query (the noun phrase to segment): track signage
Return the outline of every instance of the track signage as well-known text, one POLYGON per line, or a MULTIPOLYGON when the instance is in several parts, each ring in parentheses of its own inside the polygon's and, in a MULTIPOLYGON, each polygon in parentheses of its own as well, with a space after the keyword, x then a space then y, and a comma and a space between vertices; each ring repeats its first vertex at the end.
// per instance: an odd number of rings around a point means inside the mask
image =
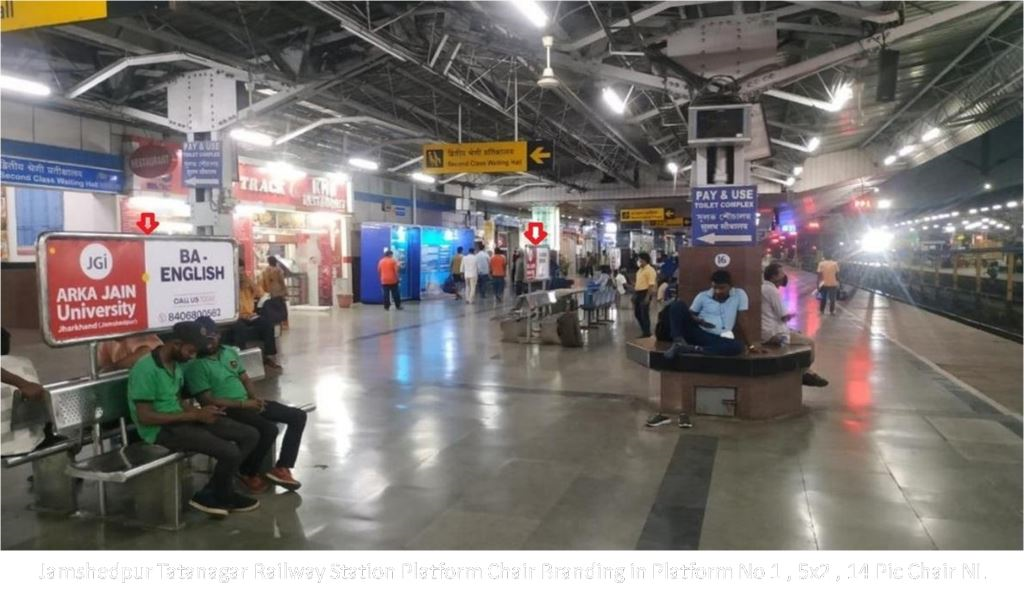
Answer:
POLYGON ((693 244, 703 246, 730 245, 756 245, 757 229, 757 186, 708 186, 691 188, 691 195, 693 230, 693 244))
POLYGON ((165 330, 177 322, 191 320, 206 314, 219 323, 237 319, 237 247, 231 239, 89 233, 43 233, 37 242, 39 291, 42 295, 41 324, 45 341, 52 346, 120 337, 139 333, 165 330))
POLYGON ((542 141, 531 142, 519 141, 504 141, 502 142, 488 142, 445 144, 427 144, 423 146, 423 169, 425 173, 439 175, 465 173, 510 173, 548 170, 552 168, 553 152, 550 142, 542 141))

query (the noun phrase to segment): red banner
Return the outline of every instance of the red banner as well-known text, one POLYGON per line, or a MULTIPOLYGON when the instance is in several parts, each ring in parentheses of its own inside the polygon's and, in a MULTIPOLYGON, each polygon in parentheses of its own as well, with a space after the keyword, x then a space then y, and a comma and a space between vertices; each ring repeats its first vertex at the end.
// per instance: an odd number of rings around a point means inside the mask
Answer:
POLYGON ((237 316, 237 263, 234 243, 224 239, 184 237, 140 237, 116 234, 96 235, 69 233, 43 234, 40 243, 40 257, 46 268, 38 274, 40 292, 44 299, 41 307, 44 338, 49 345, 61 345, 167 329, 175 323, 208 316, 219 322, 234 321, 237 316))
POLYGON ((145 331, 147 327, 147 318, 144 244, 141 240, 99 241, 92 239, 62 239, 48 241, 46 255, 47 305, 49 331, 55 341, 91 338, 145 331))
POLYGON ((285 205, 304 211, 320 211, 340 213, 347 212, 347 181, 336 181, 326 176, 296 175, 290 178, 275 174, 260 166, 241 162, 238 165, 239 181, 233 184, 233 194, 239 201, 257 202, 269 205, 285 205))

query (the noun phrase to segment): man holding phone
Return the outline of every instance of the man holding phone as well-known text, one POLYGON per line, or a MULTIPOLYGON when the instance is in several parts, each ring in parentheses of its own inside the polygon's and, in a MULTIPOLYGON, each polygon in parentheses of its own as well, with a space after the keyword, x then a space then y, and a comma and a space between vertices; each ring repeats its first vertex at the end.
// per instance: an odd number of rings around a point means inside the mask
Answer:
POLYGON ((737 319, 738 313, 749 309, 749 299, 744 289, 732 287, 731 275, 726 271, 720 270, 711 274, 711 289, 698 293, 691 306, 680 300, 673 301, 668 308, 668 326, 673 344, 663 355, 670 360, 680 353, 695 353, 711 355, 734 356, 742 354, 746 340, 737 319))
POLYGON ((233 420, 255 429, 259 435, 258 443, 239 466, 240 478, 250 493, 262 493, 268 486, 263 477, 291 491, 296 490, 302 486, 290 473, 295 464, 307 418, 304 410, 259 398, 254 392, 252 382, 247 375, 237 347, 222 345, 214 320, 204 316, 196 320, 208 338, 208 343, 197 359, 189 363, 185 372, 185 381, 191 394, 198 398, 204 408, 211 407, 222 411, 233 420), (272 447, 279 433, 278 422, 287 425, 280 454, 274 467, 261 475, 260 471, 263 460, 272 447))
MULTIPOLYGON (((798 345, 807 345, 811 347, 812 363, 814 355, 814 341, 801 333, 790 329, 787 324, 795 316, 785 309, 778 289, 788 285, 788 278, 780 264, 773 262, 767 265, 763 272, 764 281, 762 285, 762 337, 765 345, 777 346, 798 345)), ((828 385, 828 381, 812 370, 808 370, 803 374, 802 381, 805 386, 823 387, 828 385)))
POLYGON ((162 446, 172 451, 193 452, 213 457, 217 463, 208 485, 193 496, 188 505, 207 514, 222 517, 231 512, 251 511, 259 507, 259 501, 235 492, 232 485, 232 478, 239 466, 252 452, 259 440, 259 433, 251 427, 229 419, 219 407, 207 406, 200 409, 181 397, 185 381, 183 365, 193 359, 198 351, 209 345, 201 329, 195 322, 181 322, 174 325, 171 334, 165 337, 162 345, 136 362, 129 373, 128 386, 129 409, 140 436, 145 442, 162 446))

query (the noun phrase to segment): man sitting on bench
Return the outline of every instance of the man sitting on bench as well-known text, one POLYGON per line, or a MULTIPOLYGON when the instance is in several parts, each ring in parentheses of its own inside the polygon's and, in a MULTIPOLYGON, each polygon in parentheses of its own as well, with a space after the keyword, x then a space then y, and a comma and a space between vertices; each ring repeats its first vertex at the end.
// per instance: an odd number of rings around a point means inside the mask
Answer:
POLYGON ((241 480, 250 492, 261 493, 268 487, 259 472, 262 461, 274 444, 279 432, 277 423, 286 423, 286 430, 280 454, 275 466, 265 474, 267 479, 291 491, 296 490, 302 486, 290 473, 296 461, 307 417, 303 410, 272 401, 266 401, 257 397, 240 358, 238 348, 221 345, 215 322, 209 317, 200 317, 195 322, 210 335, 208 347, 186 367, 185 376, 189 391, 199 399, 203 406, 220 408, 232 419, 255 428, 260 436, 256 448, 240 466, 241 480))
POLYGON ((275 360, 278 352, 273 322, 256 311, 256 301, 260 299, 262 292, 245 271, 244 259, 239 259, 239 278, 238 305, 239 319, 232 327, 227 336, 232 344, 242 349, 250 339, 259 340, 263 354, 263 362, 268 368, 279 370, 283 367, 275 360))
POLYGON ((736 356, 744 353, 744 338, 737 320, 738 313, 749 309, 749 296, 740 288, 733 288, 731 276, 727 271, 719 270, 711 275, 711 289, 698 293, 691 306, 678 299, 672 302, 659 317, 658 340, 667 336, 671 337, 672 345, 663 355, 669 360, 682 353, 693 353, 726 356, 736 356))
POLYGON ((172 451, 195 452, 216 458, 216 465, 208 485, 193 496, 188 505, 209 514, 222 517, 231 512, 251 511, 259 507, 259 501, 235 492, 232 479, 239 466, 252 452, 259 441, 259 433, 251 427, 229 419, 215 405, 197 409, 191 402, 182 400, 181 395, 184 384, 183 364, 193 359, 198 350, 206 347, 208 343, 202 329, 193 322, 181 322, 174 325, 171 334, 164 339, 164 343, 134 365, 129 373, 128 386, 129 409, 140 436, 147 443, 160 445, 172 451))
MULTIPOLYGON (((790 329, 786 323, 795 316, 785 309, 778 289, 788 284, 788 278, 780 264, 771 261, 765 268, 763 272, 764 281, 762 285, 762 337, 764 345, 774 346, 799 345, 811 346, 812 364, 814 351, 814 341, 801 333, 790 329)), ((828 385, 828 381, 809 368, 803 375, 802 382, 805 386, 823 387, 828 385)))

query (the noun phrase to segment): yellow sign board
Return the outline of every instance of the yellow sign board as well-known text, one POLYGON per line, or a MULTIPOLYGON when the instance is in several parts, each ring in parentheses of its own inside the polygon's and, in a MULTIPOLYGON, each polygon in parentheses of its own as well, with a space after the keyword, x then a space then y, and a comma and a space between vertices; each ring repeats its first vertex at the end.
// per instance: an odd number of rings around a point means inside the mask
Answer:
POLYGON ((620 210, 620 221, 630 222, 631 221, 637 222, 652 221, 662 221, 666 219, 671 219, 675 217, 675 213, 674 209, 658 208, 647 208, 645 209, 624 209, 620 210))
POLYGON ((5 32, 70 23, 89 20, 104 19, 108 14, 107 1, 80 0, 70 1, 7 0, 2 0, 0 4, 0 32, 5 32))
POLYGON ((423 172, 430 174, 488 173, 511 173, 550 168, 551 164, 552 152, 549 144, 545 142, 503 141, 499 142, 486 142, 447 144, 427 144, 423 146, 423 172))
POLYGON ((679 217, 675 218, 666 219, 661 221, 653 221, 650 223, 651 227, 657 228, 680 227, 684 227, 684 219, 679 217))

